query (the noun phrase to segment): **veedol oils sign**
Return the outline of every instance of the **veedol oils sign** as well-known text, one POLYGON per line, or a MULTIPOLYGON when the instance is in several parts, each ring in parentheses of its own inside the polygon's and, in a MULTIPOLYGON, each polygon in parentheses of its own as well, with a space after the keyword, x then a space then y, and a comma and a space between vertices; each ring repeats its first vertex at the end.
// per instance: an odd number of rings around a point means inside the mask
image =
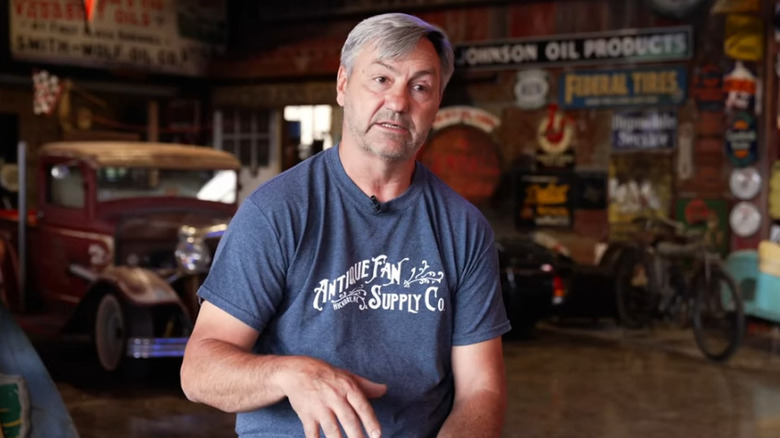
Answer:
POLYGON ((664 28, 630 29, 601 33, 593 33, 547 38, 514 39, 460 44, 454 46, 456 68, 477 69, 510 69, 532 65, 583 64, 621 61, 630 62, 652 62, 689 59, 693 53, 692 30, 690 26, 664 28))

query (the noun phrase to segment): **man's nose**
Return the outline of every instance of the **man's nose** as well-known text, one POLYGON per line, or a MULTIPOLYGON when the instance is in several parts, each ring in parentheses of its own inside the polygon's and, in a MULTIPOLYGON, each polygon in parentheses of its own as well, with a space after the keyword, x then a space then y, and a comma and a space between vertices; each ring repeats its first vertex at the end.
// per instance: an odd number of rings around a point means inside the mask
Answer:
POLYGON ((385 107, 397 113, 403 113, 407 111, 409 106, 409 90, 405 87, 397 86, 399 87, 394 87, 388 90, 385 96, 385 107))

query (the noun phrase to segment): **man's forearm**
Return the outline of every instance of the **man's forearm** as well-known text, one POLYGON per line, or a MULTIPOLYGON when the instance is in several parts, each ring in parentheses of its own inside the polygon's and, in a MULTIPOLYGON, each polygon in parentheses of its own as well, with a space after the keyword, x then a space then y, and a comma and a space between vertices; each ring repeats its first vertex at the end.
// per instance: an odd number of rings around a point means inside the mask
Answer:
POLYGON ((192 401, 207 404, 227 412, 241 412, 253 410, 273 404, 284 398, 284 394, 275 382, 277 375, 283 368, 282 362, 295 358, 266 355, 258 355, 246 352, 230 344, 214 340, 202 340, 199 346, 187 351, 181 370, 181 382, 184 393, 192 401))
POLYGON ((482 390, 469 397, 456 401, 450 414, 440 430, 436 438, 454 438, 458 437, 483 438, 500 438, 503 429, 506 407, 506 394, 504 390, 499 392, 487 390, 482 390))

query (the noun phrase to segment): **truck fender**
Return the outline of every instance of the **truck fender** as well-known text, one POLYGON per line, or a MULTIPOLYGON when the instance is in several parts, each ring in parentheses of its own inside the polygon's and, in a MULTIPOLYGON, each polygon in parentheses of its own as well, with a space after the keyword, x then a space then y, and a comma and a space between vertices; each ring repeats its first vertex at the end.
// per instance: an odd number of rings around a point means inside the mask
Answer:
POLYGON ((110 284, 130 302, 139 306, 149 306, 165 304, 175 304, 183 307, 183 304, 174 289, 162 278, 158 274, 143 268, 123 266, 110 266, 99 273, 95 279, 95 285, 101 285, 110 284))

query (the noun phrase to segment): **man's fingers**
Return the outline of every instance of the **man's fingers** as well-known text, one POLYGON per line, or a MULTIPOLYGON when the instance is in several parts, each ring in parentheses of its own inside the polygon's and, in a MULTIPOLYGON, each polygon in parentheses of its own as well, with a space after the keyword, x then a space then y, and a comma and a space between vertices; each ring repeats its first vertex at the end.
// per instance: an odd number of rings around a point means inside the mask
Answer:
POLYGON ((382 396, 386 393, 387 389, 387 385, 385 384, 377 383, 357 375, 354 375, 355 379, 364 395, 369 399, 378 398, 382 396))
MULTIPOLYGON (((347 394, 346 402, 335 407, 335 413, 345 433, 347 438, 364 438, 363 430, 364 426, 361 422, 359 409, 351 400, 352 396, 347 394)), ((367 400, 361 395, 356 395, 355 398, 358 399, 367 400)))
POLYGON ((320 428, 318 423, 312 419, 313 420, 305 420, 301 418, 302 425, 304 430, 304 434, 305 438, 319 438, 320 434, 320 428))
POLYGON ((317 360, 299 360, 301 379, 287 379, 284 391, 303 425, 306 438, 318 436, 320 429, 327 438, 358 438, 365 438, 364 429, 369 438, 381 437, 381 427, 369 399, 383 396, 387 391, 387 385, 374 382, 345 370, 336 368, 317 360))
MULTIPOLYGON (((381 436, 381 427, 373 409, 366 396, 364 393, 351 393, 347 395, 347 400, 359 418, 360 422, 370 438, 377 438, 381 436)), ((382 386, 382 395, 386 390, 386 385, 381 385, 368 381, 366 381, 374 385, 382 386)), ((351 432, 347 435, 352 438, 351 432)), ((361 434, 355 435, 353 436, 362 436, 362 431, 361 434)))

